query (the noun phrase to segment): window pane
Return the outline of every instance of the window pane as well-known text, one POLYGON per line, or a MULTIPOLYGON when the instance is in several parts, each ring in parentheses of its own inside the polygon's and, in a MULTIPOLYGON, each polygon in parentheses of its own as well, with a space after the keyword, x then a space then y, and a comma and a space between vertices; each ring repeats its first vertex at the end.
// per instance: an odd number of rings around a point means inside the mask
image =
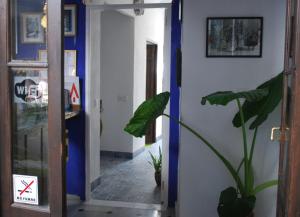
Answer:
POLYGON ((11 46, 12 60, 21 60, 36 61, 47 62, 47 51, 46 53, 47 46, 46 42, 47 22, 47 5, 46 0, 13 0, 11 6, 12 4, 12 18, 12 27, 11 29, 12 33, 11 46))
POLYGON ((13 158, 14 202, 35 205, 46 206, 48 203, 48 92, 47 69, 13 69, 12 71, 14 88, 13 89, 12 99, 13 109, 13 158), (26 188, 31 182, 35 182, 30 187, 26 188), (34 194, 36 190, 36 197, 30 193, 34 194), (17 201, 15 197, 19 197, 17 201))
POLYGON ((172 0, 133 0, 135 1, 131 0, 98 0, 97 3, 98 4, 132 4, 133 2, 140 3, 150 4, 157 3, 172 3, 172 0))

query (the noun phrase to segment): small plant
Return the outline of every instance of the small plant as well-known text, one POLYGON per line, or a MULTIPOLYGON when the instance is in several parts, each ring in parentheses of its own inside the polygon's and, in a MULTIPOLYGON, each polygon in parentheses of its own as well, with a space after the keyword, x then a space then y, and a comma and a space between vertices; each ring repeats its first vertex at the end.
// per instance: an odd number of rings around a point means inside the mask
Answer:
POLYGON ((162 160, 162 154, 160 146, 159 149, 159 155, 158 157, 153 155, 149 150, 149 153, 151 157, 152 162, 150 161, 148 161, 151 166, 153 166, 153 167, 155 171, 155 179, 158 186, 162 185, 161 184, 161 176, 162 160))
POLYGON ((235 183, 235 187, 229 187, 221 192, 218 207, 218 213, 220 217, 248 217, 253 216, 253 211, 255 207, 256 199, 256 194, 270 187, 277 185, 278 181, 273 180, 257 185, 254 179, 254 169, 252 164, 256 142, 257 135, 259 126, 267 119, 269 114, 276 108, 281 100, 282 96, 283 72, 253 90, 238 92, 226 91, 216 92, 202 98, 201 104, 204 105, 208 102, 212 105, 218 105, 225 106, 232 102, 236 102, 238 111, 233 120, 233 125, 238 128, 241 128, 242 137, 243 155, 239 165, 234 166, 232 162, 228 159, 212 144, 198 132, 183 122, 174 118, 169 115, 164 113, 165 109, 170 97, 170 92, 165 92, 157 95, 141 104, 134 114, 134 116, 127 125, 124 130, 130 134, 140 138, 145 135, 148 128, 154 120, 160 116, 164 116, 176 122, 195 136, 213 152, 223 163, 225 167, 231 175, 235 183), (246 129, 246 122, 253 118, 255 119, 250 125, 249 130, 246 129), (250 145, 248 142, 250 130, 254 130, 250 145))
POLYGON ((149 153, 151 157, 152 162, 150 161, 147 162, 155 169, 155 172, 161 172, 162 162, 162 156, 161 149, 159 146, 159 155, 158 157, 154 156, 149 150, 149 153))

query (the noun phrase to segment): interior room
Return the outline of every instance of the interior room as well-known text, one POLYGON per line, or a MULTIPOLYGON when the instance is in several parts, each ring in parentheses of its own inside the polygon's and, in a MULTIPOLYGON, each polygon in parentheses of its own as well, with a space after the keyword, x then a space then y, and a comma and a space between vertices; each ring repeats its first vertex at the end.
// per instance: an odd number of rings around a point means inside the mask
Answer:
POLYGON ((128 217, 138 216, 149 217, 285 217, 298 217, 300 212, 299 204, 300 158, 300 85, 300 0, 116 0, 31 0, 0 0, 0 169, 0 216, 7 217, 29 216, 34 217, 91 217, 95 216, 128 217), (56 16, 61 8, 62 16, 56 16))
POLYGON ((146 99, 149 99, 158 93, 162 93, 162 82, 164 66, 163 51, 164 53, 164 20, 165 16, 164 9, 150 9, 139 12, 134 12, 134 10, 121 10, 117 11, 109 10, 99 11, 101 22, 101 39, 100 44, 101 48, 98 55, 101 59, 100 64, 100 80, 90 87, 94 90, 100 87, 100 132, 100 144, 92 144, 92 149, 100 149, 100 162, 99 183, 98 187, 95 182, 92 185, 92 199, 99 200, 117 201, 152 204, 160 204, 160 190, 155 181, 155 170, 149 163, 153 163, 149 153, 151 152, 155 158, 159 158, 159 150, 161 147, 162 119, 157 120, 152 131, 145 138, 135 139, 123 130, 137 106, 146 99), (151 144, 151 146, 145 146, 145 144, 151 144))

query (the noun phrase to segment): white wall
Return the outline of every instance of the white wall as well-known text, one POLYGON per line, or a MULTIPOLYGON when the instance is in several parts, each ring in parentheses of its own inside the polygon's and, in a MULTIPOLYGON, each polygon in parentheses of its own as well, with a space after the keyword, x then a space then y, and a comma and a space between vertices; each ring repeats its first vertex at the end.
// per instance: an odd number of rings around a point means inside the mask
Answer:
POLYGON ((123 130, 126 124, 131 117, 133 112, 133 101, 134 51, 134 19, 131 17, 115 11, 104 11, 101 15, 101 78, 100 89, 103 106, 103 112, 101 113, 101 117, 103 125, 103 129, 101 139, 101 150, 119 152, 123 152, 132 153, 133 137, 128 134, 123 130))
MULTIPOLYGON (((158 93, 162 92, 162 85, 164 66, 164 47, 165 9, 146 9, 144 15, 135 17, 135 40, 134 45, 135 49, 134 56, 134 101, 133 106, 135 111, 140 104, 145 100, 146 92, 146 47, 147 41, 153 42, 158 45, 158 51, 157 74, 157 91, 158 93)), ((133 138, 133 152, 139 149, 145 145, 145 138, 133 138)), ((160 118, 157 122, 157 137, 161 135, 162 129, 162 119, 160 118)))
MULTIPOLYGON (((92 182, 100 176, 100 109, 100 86, 98 85, 100 82, 100 39, 100 25, 101 19, 99 11, 90 9, 92 10, 87 10, 87 40, 86 65, 87 69, 86 80, 86 127, 86 169, 87 173, 86 178, 86 192, 90 193, 90 183, 92 182), (91 47, 89 43, 93 43, 91 47)), ((89 195, 86 196, 89 198, 89 195)))
MULTIPOLYGON (((233 117, 237 110, 235 104, 231 104, 227 107, 201 106, 201 97, 219 90, 241 90, 254 88, 259 84, 282 71, 283 64, 285 14, 285 1, 279 0, 197 0, 186 0, 184 6, 183 43, 183 67, 181 109, 182 120, 190 125, 200 132, 230 159, 237 165, 242 157, 242 139, 240 129, 233 128, 231 122, 233 117), (206 32, 206 18, 213 16, 264 16, 263 58, 205 58, 206 32)), ((208 149, 188 132, 182 128, 181 134, 180 157, 179 213, 181 217, 191 217, 195 216, 216 217, 219 194, 225 188, 235 184, 223 165, 208 149)), ((272 126, 278 126, 280 114, 279 108, 260 129, 254 161, 256 184, 270 179, 277 178, 278 151, 279 143, 270 141, 270 131, 272 126)), ((274 217, 276 206, 276 187, 258 195, 256 212, 255 216, 274 217)))

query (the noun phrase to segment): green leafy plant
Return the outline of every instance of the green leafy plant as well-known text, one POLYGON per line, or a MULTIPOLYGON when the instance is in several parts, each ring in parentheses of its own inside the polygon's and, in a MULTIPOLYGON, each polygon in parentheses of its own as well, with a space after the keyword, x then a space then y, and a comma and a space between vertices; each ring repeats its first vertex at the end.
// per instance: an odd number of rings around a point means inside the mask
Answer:
POLYGON ((148 161, 148 162, 155 170, 155 172, 161 172, 162 164, 162 154, 160 146, 159 149, 159 155, 158 157, 153 155, 149 150, 149 153, 152 161, 148 161))
POLYGON ((155 119, 160 116, 164 116, 176 122, 203 142, 223 163, 235 182, 236 187, 230 187, 221 192, 218 208, 219 217, 246 217, 251 215, 255 206, 256 198, 256 194, 267 188, 277 185, 277 180, 272 180, 255 186, 254 173, 252 164, 256 141, 257 134, 259 126, 266 120, 268 116, 276 107, 279 103, 282 97, 282 83, 283 73, 282 73, 259 86, 254 90, 239 92, 226 91, 220 92, 216 92, 207 96, 203 97, 201 102, 204 106, 207 102, 212 105, 218 105, 225 106, 233 101, 237 104, 238 111, 233 120, 234 127, 241 127, 242 136, 243 154, 240 164, 236 167, 212 144, 199 133, 181 121, 173 118, 169 115, 164 113, 165 109, 170 97, 168 92, 161 93, 151 99, 144 102, 139 107, 132 118, 124 129, 128 133, 137 137, 141 137, 145 135, 148 128, 155 119), (249 129, 254 131, 251 144, 248 144, 248 139, 249 129), (255 118, 251 124, 247 132, 246 124, 251 118, 255 118))

